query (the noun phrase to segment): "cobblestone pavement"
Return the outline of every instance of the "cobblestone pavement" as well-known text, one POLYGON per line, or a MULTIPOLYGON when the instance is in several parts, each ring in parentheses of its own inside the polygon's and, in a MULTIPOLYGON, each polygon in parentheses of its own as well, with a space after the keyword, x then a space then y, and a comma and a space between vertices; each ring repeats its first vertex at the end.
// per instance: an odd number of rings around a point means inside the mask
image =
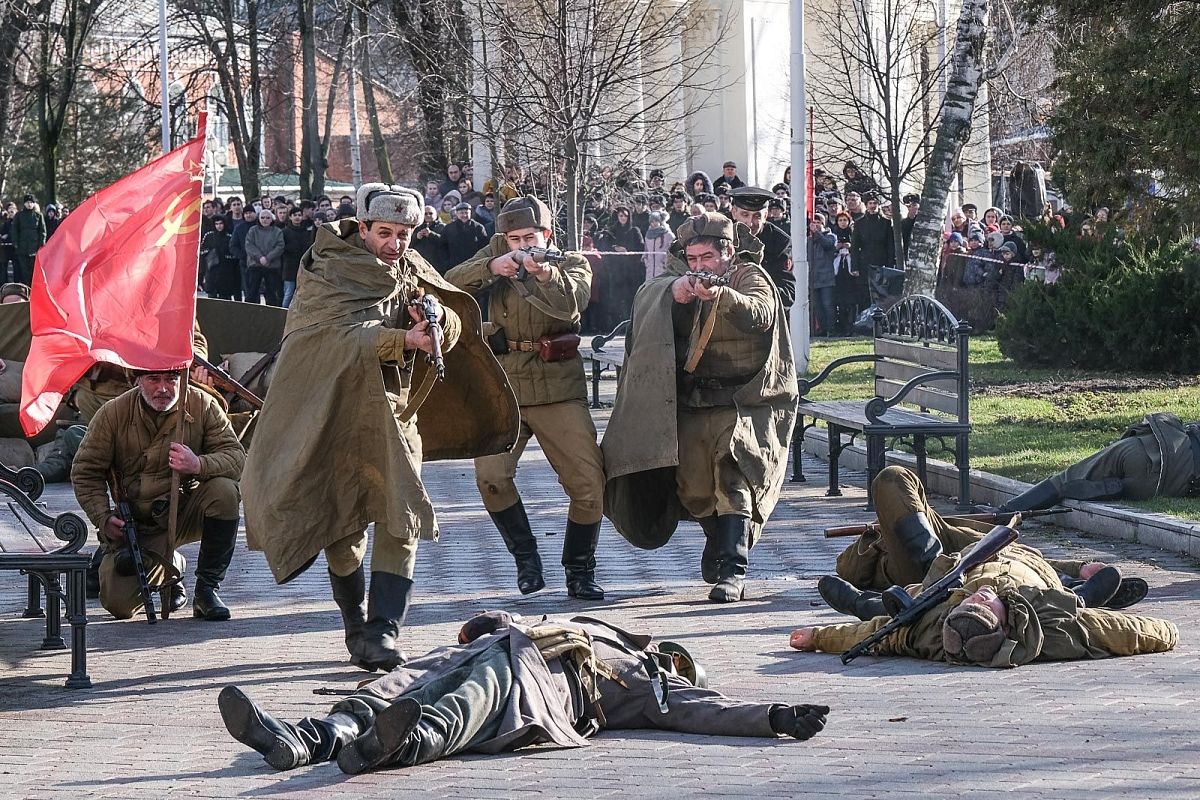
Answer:
MULTIPOLYGON (((847 472, 844 498, 825 498, 824 466, 809 459, 809 483, 788 483, 764 540, 752 552, 749 600, 726 606, 711 605, 697 571, 703 537, 690 523, 661 551, 641 552, 626 544, 606 523, 601 537, 599 577, 609 596, 603 604, 568 600, 557 560, 566 502, 540 450, 530 446, 518 477, 547 563, 548 589, 528 598, 516 592, 514 567, 478 500, 469 462, 437 463, 425 467, 430 492, 441 512, 443 542, 422 546, 417 573, 418 599, 405 631, 405 647, 415 653, 451 641, 461 619, 483 609, 503 607, 526 614, 592 611, 633 629, 683 641, 703 656, 713 685, 735 696, 765 701, 820 702, 834 707, 826 731, 807 743, 693 736, 641 731, 603 733, 581 750, 528 749, 517 755, 459 757, 423 767, 349 778, 329 764, 278 774, 227 735, 214 702, 221 686, 236 682, 285 719, 325 712, 331 699, 312 694, 319 687, 349 687, 366 676, 347 664, 339 621, 321 563, 290 585, 274 586, 261 555, 239 549, 223 593, 236 618, 225 625, 193 621, 188 613, 152 627, 138 621, 114 622, 92 601, 88 630, 91 691, 64 690, 69 654, 38 651, 42 621, 21 619, 25 582, 12 572, 0 575, 0 798, 491 797, 718 796, 727 797, 915 797, 1200 798, 1200 703, 1195 632, 1200 616, 1197 564, 1158 551, 1030 525, 1025 540, 1051 553, 1108 560, 1150 580, 1152 594, 1139 610, 1173 619, 1183 631, 1183 644, 1173 653, 1093 662, 1033 665, 1010 671, 950 667, 912 660, 862 658, 847 668, 834 655, 797 653, 786 646, 794 627, 837 619, 819 603, 815 580, 832 569, 839 543, 820 536, 826 525, 867 520, 861 476, 847 472)), ((68 486, 48 489, 46 499, 54 511, 76 506, 68 486)), ((195 545, 183 552, 194 563, 195 545)))

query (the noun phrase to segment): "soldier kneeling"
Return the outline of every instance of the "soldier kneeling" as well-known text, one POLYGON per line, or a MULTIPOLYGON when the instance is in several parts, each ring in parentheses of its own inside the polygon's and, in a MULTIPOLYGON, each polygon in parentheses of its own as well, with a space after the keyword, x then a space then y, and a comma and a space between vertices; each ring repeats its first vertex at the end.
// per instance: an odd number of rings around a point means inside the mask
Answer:
MULTIPOLYGON (((227 571, 235 545, 239 519, 240 494, 238 483, 245 459, 244 450, 220 404, 210 394, 189 386, 183 405, 182 442, 173 441, 181 409, 179 373, 170 371, 144 371, 135 373, 133 388, 100 407, 86 431, 74 460, 71 477, 80 506, 96 526, 105 553, 100 568, 100 598, 102 606, 118 619, 130 618, 144 606, 140 585, 126 542, 125 524, 109 499, 109 480, 116 480, 120 495, 128 501, 138 533, 149 585, 155 589, 182 572, 186 564, 174 547, 199 540, 193 616, 211 621, 229 620, 230 612, 216 593, 227 571), (182 475, 175 542, 167 542, 172 470, 182 475), (166 568, 168 552, 175 553, 170 568, 166 568)), ((171 610, 179 610, 187 601, 181 582, 172 587, 171 610)))

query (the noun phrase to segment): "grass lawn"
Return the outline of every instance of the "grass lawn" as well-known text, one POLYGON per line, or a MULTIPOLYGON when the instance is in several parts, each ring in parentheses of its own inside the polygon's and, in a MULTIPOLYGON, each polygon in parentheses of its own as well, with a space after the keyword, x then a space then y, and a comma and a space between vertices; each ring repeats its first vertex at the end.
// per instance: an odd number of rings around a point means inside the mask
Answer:
MULTIPOLYGON (((1023 368, 1001 355, 995 337, 981 336, 971 339, 971 415, 974 428, 971 438, 971 461, 974 468, 1033 483, 1098 450, 1119 437, 1127 426, 1140 421, 1144 414, 1154 411, 1171 411, 1186 421, 1200 419, 1200 381, 1197 377, 1032 368, 1023 368)), ((815 400, 869 398, 871 364, 841 367, 809 396, 815 400)), ((814 376, 833 360, 847 355, 871 352, 871 338, 812 340, 810 374, 814 376)), ((1135 505, 1200 520, 1200 499, 1158 498, 1135 505)))

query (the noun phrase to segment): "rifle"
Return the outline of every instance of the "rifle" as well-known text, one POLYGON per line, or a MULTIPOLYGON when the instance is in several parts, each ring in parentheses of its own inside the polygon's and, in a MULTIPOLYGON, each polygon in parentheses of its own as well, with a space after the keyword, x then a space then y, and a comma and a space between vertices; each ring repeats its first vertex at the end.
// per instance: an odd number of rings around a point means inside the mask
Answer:
POLYGON ((1012 515, 1008 525, 997 525, 977 543, 967 554, 962 557, 956 567, 932 585, 925 589, 915 598, 910 597, 902 586, 893 586, 883 593, 884 604, 892 618, 878 630, 843 653, 840 661, 847 665, 857 657, 869 652, 876 645, 900 629, 911 626, 925 614, 944 602, 953 591, 962 587, 964 575, 970 570, 992 559, 1005 547, 1019 539, 1019 534, 1015 527, 1021 522, 1021 514, 1012 515))
POLYGON ((193 357, 193 367, 203 367, 212 376, 214 385, 221 390, 235 395, 248 403, 257 410, 262 410, 264 401, 222 369, 198 354, 193 357))
MULTIPOLYGON (((566 255, 561 251, 531 246, 520 248, 516 251, 530 255, 536 262, 543 263, 563 263, 566 259, 566 255)), ((518 267, 515 278, 522 281, 526 279, 529 274, 523 264, 518 267)))
POLYGON ((434 364, 438 380, 445 380, 445 367, 442 349, 443 333, 441 322, 443 312, 442 307, 436 298, 420 289, 420 293, 409 304, 418 307, 424 320, 429 323, 429 330, 433 345, 433 351, 429 358, 430 363, 434 364))
MULTIPOLYGON (((878 522, 832 527, 824 530, 824 538, 830 538, 856 536, 879 532, 880 527, 878 522)), ((1011 514, 994 512, 986 513, 959 515, 944 517, 945 521, 976 521, 996 525, 1003 523, 1005 519, 1011 518, 1011 514)), ((1063 506, 1053 508, 1021 512, 1021 520, 1070 512, 1072 510, 1063 506)))
POLYGON ((689 270, 685 272, 685 276, 699 280, 709 287, 716 286, 729 286, 729 275, 718 275, 709 272, 689 270))
POLYGON ((110 470, 109 475, 110 490, 115 506, 116 513, 124 523, 123 530, 126 548, 134 565, 148 623, 155 624, 157 620, 153 596, 145 566, 132 509, 122 490, 115 470, 110 470))

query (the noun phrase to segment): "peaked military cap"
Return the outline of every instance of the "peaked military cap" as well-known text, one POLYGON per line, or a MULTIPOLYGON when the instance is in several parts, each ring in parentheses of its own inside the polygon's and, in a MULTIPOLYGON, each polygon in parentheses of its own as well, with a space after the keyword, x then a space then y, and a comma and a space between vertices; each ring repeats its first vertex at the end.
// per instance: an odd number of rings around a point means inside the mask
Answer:
POLYGON ((749 211, 754 212, 763 210, 771 200, 777 198, 773 193, 761 188, 748 186, 731 190, 728 194, 733 206, 749 211))

